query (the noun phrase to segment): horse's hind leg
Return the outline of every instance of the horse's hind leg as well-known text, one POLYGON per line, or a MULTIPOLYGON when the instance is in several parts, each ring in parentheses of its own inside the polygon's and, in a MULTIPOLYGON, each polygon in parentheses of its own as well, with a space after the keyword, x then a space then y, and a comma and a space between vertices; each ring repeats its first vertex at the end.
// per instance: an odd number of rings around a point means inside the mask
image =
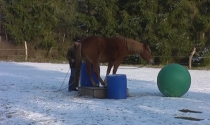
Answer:
POLYGON ((105 87, 106 87, 106 86, 105 82, 101 79, 99 71, 99 66, 98 62, 94 62, 93 64, 92 62, 93 70, 94 72, 101 84, 105 87))

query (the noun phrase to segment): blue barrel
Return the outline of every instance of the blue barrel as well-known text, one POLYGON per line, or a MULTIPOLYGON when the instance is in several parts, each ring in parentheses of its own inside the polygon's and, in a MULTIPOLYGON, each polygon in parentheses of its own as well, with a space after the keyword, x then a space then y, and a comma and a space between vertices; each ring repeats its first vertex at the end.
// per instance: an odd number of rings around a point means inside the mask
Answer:
MULTIPOLYGON (((83 62, 81 67, 80 78, 80 87, 93 87, 93 86, 89 77, 86 71, 86 64, 87 63, 83 62)), ((92 65, 91 68, 91 76, 92 74, 94 81, 97 83, 95 84, 99 84, 99 81, 96 76, 93 70, 92 65)))
POLYGON ((107 98, 110 99, 126 99, 127 97, 127 79, 125 74, 114 74, 112 75, 108 75, 107 78, 107 98))

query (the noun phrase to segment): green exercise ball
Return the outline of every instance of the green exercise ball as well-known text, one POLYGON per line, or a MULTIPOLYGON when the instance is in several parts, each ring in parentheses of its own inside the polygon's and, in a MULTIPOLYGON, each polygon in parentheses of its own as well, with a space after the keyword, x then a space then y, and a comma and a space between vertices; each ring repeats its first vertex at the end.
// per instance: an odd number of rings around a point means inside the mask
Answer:
POLYGON ((191 84, 191 77, 189 72, 186 68, 181 65, 177 64, 170 64, 162 68, 158 74, 157 80, 157 84, 158 88, 163 95, 169 97, 180 97, 184 95, 189 89, 191 84))

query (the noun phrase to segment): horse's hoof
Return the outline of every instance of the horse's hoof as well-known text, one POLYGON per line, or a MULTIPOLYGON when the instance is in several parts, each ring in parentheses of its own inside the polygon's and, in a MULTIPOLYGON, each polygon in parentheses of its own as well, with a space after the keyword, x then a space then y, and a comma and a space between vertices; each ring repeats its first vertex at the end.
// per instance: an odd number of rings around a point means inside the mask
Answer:
POLYGON ((96 84, 93 86, 98 87, 99 87, 99 84, 96 84))

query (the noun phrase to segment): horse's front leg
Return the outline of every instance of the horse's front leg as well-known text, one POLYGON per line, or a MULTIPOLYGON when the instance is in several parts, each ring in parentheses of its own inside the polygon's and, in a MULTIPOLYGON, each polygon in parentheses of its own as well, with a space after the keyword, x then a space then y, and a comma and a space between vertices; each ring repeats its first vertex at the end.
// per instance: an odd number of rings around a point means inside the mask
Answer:
MULTIPOLYGON (((86 63, 86 71, 88 75, 88 76, 90 79, 93 86, 97 86, 98 88, 98 86, 94 80, 91 73, 91 63, 88 61, 84 62, 86 63)), ((95 74, 96 74, 96 73, 95 72, 95 74)))
POLYGON ((113 73, 114 74, 116 74, 117 70, 119 66, 122 62, 124 58, 120 58, 116 60, 114 64, 113 73))
POLYGON ((101 84, 105 87, 107 86, 105 82, 101 79, 99 71, 99 63, 96 61, 92 63, 93 69, 94 72, 101 84))
POLYGON ((112 62, 110 62, 109 61, 107 70, 106 75, 104 81, 106 84, 107 82, 107 77, 110 73, 111 69, 112 68, 114 63, 112 62))

